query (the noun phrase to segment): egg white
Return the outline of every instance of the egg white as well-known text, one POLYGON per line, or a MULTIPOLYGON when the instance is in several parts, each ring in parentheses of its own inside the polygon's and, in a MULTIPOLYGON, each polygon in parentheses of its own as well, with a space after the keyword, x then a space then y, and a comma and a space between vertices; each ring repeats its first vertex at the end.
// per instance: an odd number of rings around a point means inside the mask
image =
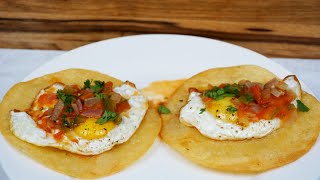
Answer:
MULTIPOLYGON (((114 146, 126 142, 135 132, 143 119, 148 108, 148 104, 146 98, 142 94, 142 93, 132 86, 125 84, 120 85, 112 90, 128 100, 129 105, 130 103, 130 109, 126 111, 122 117, 121 123, 114 128, 105 136, 98 139, 88 140, 83 138, 79 136, 74 136, 79 142, 74 142, 69 139, 65 134, 61 142, 56 141, 51 133, 47 133, 39 127, 38 129, 36 122, 32 118, 32 117, 25 112, 17 112, 11 111, 11 117, 10 121, 11 125, 11 130, 14 134, 16 136, 22 140, 38 146, 48 146, 57 148, 69 151, 75 153, 85 155, 95 155, 110 150, 114 146)), ((62 87, 57 87, 60 89, 62 87)))
MULTIPOLYGON (((180 114, 180 122, 188 126, 193 126, 197 128, 201 134, 207 137, 217 140, 238 140, 254 138, 260 138, 266 136, 280 127, 281 121, 278 117, 270 120, 265 120, 263 119, 257 122, 250 122, 248 126, 244 127, 215 118, 212 114, 206 111, 200 113, 201 109, 205 108, 205 105, 200 97, 200 93, 196 92, 191 92, 187 104, 181 109, 180 114)), ((301 98, 301 88, 299 83, 295 76, 289 76, 283 80, 293 92, 297 94, 297 98, 291 102, 296 106, 296 100, 301 98)))

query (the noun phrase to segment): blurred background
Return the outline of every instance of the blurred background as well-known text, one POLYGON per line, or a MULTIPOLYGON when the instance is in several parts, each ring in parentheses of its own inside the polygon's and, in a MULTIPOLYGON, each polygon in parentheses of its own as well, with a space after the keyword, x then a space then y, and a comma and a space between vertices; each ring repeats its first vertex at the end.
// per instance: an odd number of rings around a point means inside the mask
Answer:
POLYGON ((223 0, 201 0, 197 1, 185 0, 138 0, 130 1, 124 0, 118 1, 108 0, 6 0, 0 0, 0 48, 40 49, 69 50, 86 44, 104 39, 136 34, 165 33, 183 34, 207 37, 225 41, 248 48, 271 57, 320 58, 320 0, 243 0, 239 1, 223 0))

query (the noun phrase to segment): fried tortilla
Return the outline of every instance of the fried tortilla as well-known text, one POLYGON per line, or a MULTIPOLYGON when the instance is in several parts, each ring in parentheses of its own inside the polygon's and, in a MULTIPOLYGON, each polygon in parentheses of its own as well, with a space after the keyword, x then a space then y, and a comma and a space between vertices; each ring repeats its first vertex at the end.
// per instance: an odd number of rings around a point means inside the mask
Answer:
POLYGON ((294 161, 309 151, 309 150, 316 141, 319 134, 320 126, 320 104, 316 98, 304 91, 302 95, 302 101, 310 108, 309 112, 298 112, 298 119, 291 124, 281 128, 262 138, 236 141, 228 140, 215 140, 208 138, 203 135, 194 127, 187 127, 179 121, 179 117, 180 109, 187 103, 189 95, 188 89, 192 87, 199 89, 203 89, 207 87, 209 83, 215 86, 225 83, 237 83, 243 79, 247 79, 251 81, 265 83, 276 76, 267 70, 257 66, 246 65, 233 67, 210 69, 200 73, 187 80, 173 95, 167 102, 165 106, 171 110, 171 114, 161 114, 163 126, 160 135, 163 141, 180 153, 188 159, 200 165, 217 170, 244 173, 256 173, 279 167, 294 161))
POLYGON ((139 127, 132 137, 126 142, 120 145, 115 146, 110 150, 98 155, 90 156, 84 156, 71 153, 67 151, 48 147, 40 147, 30 144, 19 139, 10 131, 10 110, 14 109, 25 110, 29 108, 40 90, 45 88, 56 82, 62 82, 66 84, 75 84, 82 85, 86 79, 96 79, 104 81, 111 81, 116 87, 124 82, 112 77, 94 71, 79 69, 70 69, 43 76, 26 82, 22 82, 17 84, 10 89, 4 97, 0 105, 0 112, 2 115, 0 121, 0 129, 2 134, 11 145, 18 150, 41 164, 58 172, 77 178, 96 178, 111 175, 124 169, 142 156, 151 146, 157 137, 161 127, 161 120, 155 109, 149 109, 139 127))

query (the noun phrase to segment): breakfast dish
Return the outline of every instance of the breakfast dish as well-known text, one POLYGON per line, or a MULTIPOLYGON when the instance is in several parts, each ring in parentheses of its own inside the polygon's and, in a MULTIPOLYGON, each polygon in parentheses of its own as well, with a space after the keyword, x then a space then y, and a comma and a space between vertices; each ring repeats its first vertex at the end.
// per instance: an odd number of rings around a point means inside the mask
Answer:
POLYGON ((160 118, 154 109, 148 109, 148 101, 136 87, 129 81, 123 82, 112 77, 93 71, 78 69, 68 69, 59 72, 43 76, 30 81, 18 83, 6 94, 0 106, 0 112, 5 115, 1 117, 0 126, 2 134, 13 146, 35 160, 50 168, 73 177, 82 178, 96 178, 112 174, 123 169, 143 155, 153 143, 160 130, 161 123, 160 118))
POLYGON ((162 140, 189 159, 203 166, 224 171, 241 172, 259 172, 278 167, 296 160, 308 151, 316 141, 320 130, 319 110, 320 104, 314 97, 302 91, 298 79, 292 74, 281 80, 267 70, 257 66, 245 65, 232 67, 211 69, 200 73, 187 80, 158 111, 162 112, 163 107, 167 108, 167 112, 162 113, 163 126, 160 133, 162 140))

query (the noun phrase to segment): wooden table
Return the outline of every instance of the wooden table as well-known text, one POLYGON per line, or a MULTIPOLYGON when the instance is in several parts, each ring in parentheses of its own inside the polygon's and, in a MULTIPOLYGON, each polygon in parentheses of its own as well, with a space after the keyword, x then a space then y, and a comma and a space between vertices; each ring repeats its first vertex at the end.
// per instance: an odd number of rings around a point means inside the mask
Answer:
POLYGON ((309 58, 320 58, 320 0, 314 0, 202 0, 198 1, 184 0, 137 0, 133 1, 91 0, 0 0, 0 48, 50 49, 69 50, 93 42, 116 37, 136 34, 157 33, 171 33, 201 36, 227 41, 253 50, 269 56, 309 58))

